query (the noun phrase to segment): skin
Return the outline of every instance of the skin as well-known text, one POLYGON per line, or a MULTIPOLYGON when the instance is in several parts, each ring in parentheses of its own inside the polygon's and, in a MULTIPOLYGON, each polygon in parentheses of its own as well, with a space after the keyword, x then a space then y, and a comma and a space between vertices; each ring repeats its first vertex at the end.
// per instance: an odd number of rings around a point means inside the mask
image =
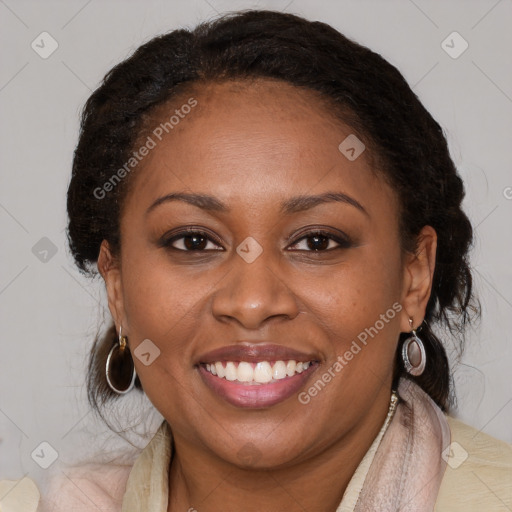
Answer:
MULTIPOLYGON (((150 339, 162 352, 149 367, 134 359, 145 393, 172 427, 176 450, 170 470, 169 512, 194 508, 202 512, 225 510, 262 511, 335 511, 354 472, 384 422, 389 407, 394 360, 399 334, 421 325, 430 293, 436 252, 436 232, 427 225, 420 233, 417 254, 402 253, 398 233, 398 202, 395 192, 371 168, 365 152, 353 162, 342 156, 337 146, 354 131, 333 117, 315 94, 268 80, 202 85, 193 92, 198 105, 150 152, 134 175, 121 217, 121 254, 113 255, 104 240, 97 264, 106 284, 110 311, 129 341, 132 353, 144 339, 150 339), (397 302, 403 309, 305 406, 294 396, 272 407, 252 410, 233 407, 204 385, 193 362, 203 353, 244 339, 267 340, 319 356, 320 363, 302 390, 309 388, 350 346, 353 340, 397 302), (301 212, 284 215, 279 212, 279 203, 293 196, 328 192, 342 192, 359 202, 366 212, 343 202, 327 202, 301 212), (200 251, 184 251, 184 238, 173 241, 175 249, 158 246, 159 239, 186 226, 196 226, 214 236, 200 251), (158 198, 173 192, 205 193, 227 204, 229 212, 207 211, 182 201, 168 201, 145 213, 158 198), (344 231, 353 241, 348 248, 324 237, 321 249, 314 252, 314 240, 304 238, 310 227, 321 227, 335 236, 344 231), (250 265, 236 253, 236 247, 250 235, 264 248, 262 254, 250 265), (238 453, 250 451, 249 461, 238 453)), ((148 127, 167 119, 182 102, 174 101, 154 111, 148 127)))

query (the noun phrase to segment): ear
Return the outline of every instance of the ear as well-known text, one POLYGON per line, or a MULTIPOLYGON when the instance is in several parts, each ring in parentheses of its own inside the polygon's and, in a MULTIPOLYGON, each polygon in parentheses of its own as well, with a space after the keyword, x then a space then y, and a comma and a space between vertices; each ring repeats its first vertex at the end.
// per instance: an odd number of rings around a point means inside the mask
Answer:
POLYGON ((416 252, 414 254, 408 253, 405 258, 404 267, 402 298, 401 303, 403 307, 401 321, 401 332, 411 332, 411 327, 409 317, 413 320, 412 327, 417 328, 422 322, 424 318, 427 304, 431 293, 435 263, 437 244, 437 232, 430 226, 424 226, 418 236, 418 243, 416 252))
POLYGON ((119 333, 119 325, 126 327, 126 318, 124 309, 122 283, 119 263, 113 255, 107 240, 103 240, 101 244, 97 264, 98 270, 104 279, 107 293, 109 309, 116 325, 116 329, 119 333))

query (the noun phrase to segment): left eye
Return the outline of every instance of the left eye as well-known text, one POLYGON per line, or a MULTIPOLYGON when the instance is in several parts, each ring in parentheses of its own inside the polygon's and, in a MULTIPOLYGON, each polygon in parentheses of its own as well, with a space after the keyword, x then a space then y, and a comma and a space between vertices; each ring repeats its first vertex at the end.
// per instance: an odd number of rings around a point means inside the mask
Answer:
POLYGON ((315 233, 310 233, 296 241, 291 247, 296 246, 301 243, 305 244, 306 248, 298 249, 299 250, 318 252, 323 252, 333 250, 339 248, 346 248, 350 246, 349 240, 338 237, 326 232, 313 232, 315 233))

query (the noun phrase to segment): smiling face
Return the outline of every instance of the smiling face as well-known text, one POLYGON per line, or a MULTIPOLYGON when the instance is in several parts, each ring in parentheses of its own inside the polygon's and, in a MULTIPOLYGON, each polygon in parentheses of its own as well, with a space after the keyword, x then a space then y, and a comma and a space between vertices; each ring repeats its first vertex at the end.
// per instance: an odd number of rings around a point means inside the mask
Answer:
MULTIPOLYGON (((391 187, 370 169, 365 153, 350 161, 337 147, 353 132, 332 116, 313 94, 284 83, 264 81, 202 85, 192 95, 198 104, 163 137, 139 164, 124 205, 121 221, 121 255, 114 260, 104 242, 97 265, 106 281, 111 313, 128 337, 132 355, 144 339, 150 360, 161 351, 148 366, 134 356, 136 368, 146 394, 171 426, 177 444, 186 443, 230 463, 274 467, 302 461, 338 443, 371 438, 378 431, 388 409, 395 354, 400 331, 410 331, 409 316, 416 327, 421 323, 430 291, 436 235, 425 229, 418 259, 402 254, 398 230, 398 201, 391 187), (255 450, 258 456, 247 462, 246 451, 255 450)), ((175 101, 152 112, 155 127, 167 120, 181 104, 175 101)))

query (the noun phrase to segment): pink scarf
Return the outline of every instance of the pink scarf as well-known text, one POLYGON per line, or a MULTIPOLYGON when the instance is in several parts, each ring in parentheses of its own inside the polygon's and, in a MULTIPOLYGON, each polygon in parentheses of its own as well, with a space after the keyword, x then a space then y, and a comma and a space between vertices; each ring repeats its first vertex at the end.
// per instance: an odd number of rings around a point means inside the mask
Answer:
POLYGON ((400 511, 431 512, 434 508, 446 465, 442 453, 450 445, 450 430, 444 414, 426 393, 414 383, 401 378, 398 389, 398 394, 401 399, 398 405, 393 419, 389 425, 376 452, 366 477, 353 512, 395 512, 400 511))

